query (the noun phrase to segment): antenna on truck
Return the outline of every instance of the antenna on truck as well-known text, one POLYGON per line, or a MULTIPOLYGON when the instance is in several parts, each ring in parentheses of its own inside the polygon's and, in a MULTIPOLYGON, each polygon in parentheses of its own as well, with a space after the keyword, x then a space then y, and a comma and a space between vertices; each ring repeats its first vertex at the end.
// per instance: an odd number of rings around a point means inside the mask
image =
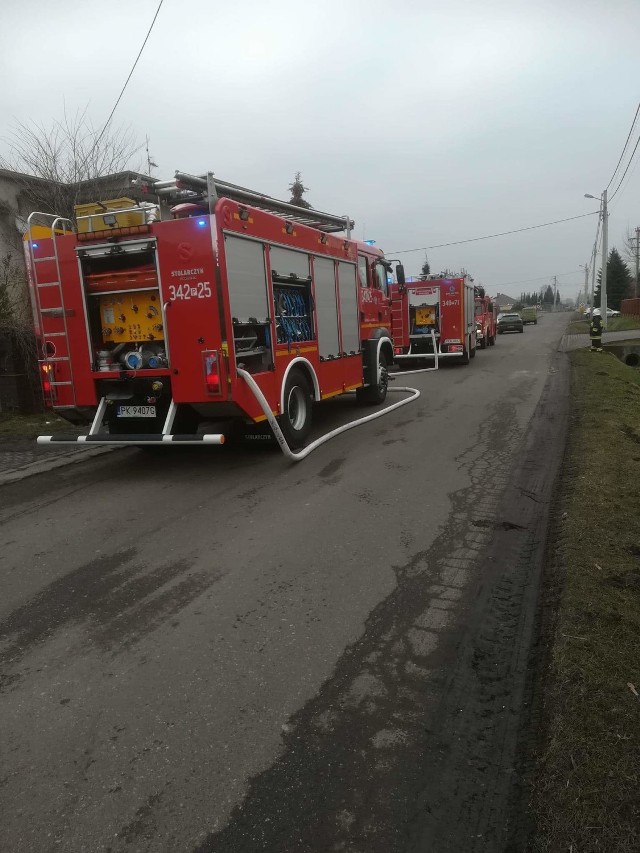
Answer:
POLYGON ((221 197, 249 204, 259 209, 283 215, 289 220, 295 223, 309 226, 329 233, 346 231, 347 238, 351 238, 351 233, 354 227, 354 221, 347 216, 340 216, 297 206, 217 178, 210 172, 205 175, 196 176, 176 170, 174 180, 153 182, 149 189, 162 197, 166 197, 185 202, 207 204, 211 213, 216 202, 221 197))

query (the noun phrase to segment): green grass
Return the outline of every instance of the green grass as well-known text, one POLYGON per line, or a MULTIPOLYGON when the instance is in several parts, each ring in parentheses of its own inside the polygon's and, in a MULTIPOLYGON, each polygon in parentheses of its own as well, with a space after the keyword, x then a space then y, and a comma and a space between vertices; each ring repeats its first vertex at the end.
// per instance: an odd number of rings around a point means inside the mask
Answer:
POLYGON ((563 473, 559 543, 560 564, 566 572, 559 601, 551 654, 551 668, 544 694, 547 740, 534 795, 539 830, 533 850, 554 853, 623 853, 640 850, 640 702, 628 684, 640 692, 640 543, 638 485, 640 478, 640 372, 626 367, 611 355, 579 351, 572 354, 572 419, 569 445, 563 473))
POLYGON ((62 430, 70 428, 68 424, 52 412, 41 413, 29 415, 22 415, 14 413, 0 413, 0 439, 9 437, 16 438, 32 439, 43 432, 45 426, 47 431, 55 429, 62 430))
MULTIPOLYGON (((640 320, 632 317, 621 316, 609 318, 607 322, 607 331, 611 332, 638 329, 640 329, 640 320)), ((575 320, 567 327, 567 334, 587 334, 589 330, 589 322, 586 320, 575 320)))

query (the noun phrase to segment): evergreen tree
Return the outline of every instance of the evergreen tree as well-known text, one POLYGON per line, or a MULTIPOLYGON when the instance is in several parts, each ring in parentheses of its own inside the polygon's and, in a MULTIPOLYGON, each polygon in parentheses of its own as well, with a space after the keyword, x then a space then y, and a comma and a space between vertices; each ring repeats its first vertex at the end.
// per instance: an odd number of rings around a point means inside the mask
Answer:
POLYGON ((425 253, 425 259, 423 264, 421 270, 419 277, 418 276, 419 280, 423 281, 427 280, 427 279, 430 274, 430 264, 427 256, 425 253))
MULTIPOLYGON (((627 265, 622 258, 618 251, 614 246, 610 251, 607 263, 607 307, 616 310, 620 310, 621 302, 626 296, 629 284, 632 280, 631 274, 627 265)), ((595 307, 601 307, 601 284, 602 272, 598 272, 598 284, 595 290, 594 297, 595 307)))
POLYGON ((549 284, 545 291, 542 299, 543 303, 553 306, 554 302, 554 297, 553 288, 549 284))
POLYGON ((301 172, 295 172, 294 182, 288 187, 291 194, 290 202, 289 203, 303 208, 310 209, 311 205, 303 198, 303 194, 309 189, 304 186, 302 181, 301 172))

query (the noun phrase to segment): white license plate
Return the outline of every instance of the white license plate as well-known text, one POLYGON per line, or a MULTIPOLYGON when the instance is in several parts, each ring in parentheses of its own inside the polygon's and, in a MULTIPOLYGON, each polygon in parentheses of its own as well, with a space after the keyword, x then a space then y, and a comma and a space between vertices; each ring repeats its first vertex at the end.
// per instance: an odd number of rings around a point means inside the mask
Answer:
POLYGON ((119 406, 117 410, 117 417, 128 418, 156 418, 156 406, 119 406))

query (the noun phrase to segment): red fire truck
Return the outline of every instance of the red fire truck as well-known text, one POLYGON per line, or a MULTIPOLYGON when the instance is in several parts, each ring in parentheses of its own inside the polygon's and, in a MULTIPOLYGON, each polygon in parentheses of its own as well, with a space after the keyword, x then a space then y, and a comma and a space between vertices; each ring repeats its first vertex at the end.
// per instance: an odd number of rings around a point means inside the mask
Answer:
POLYGON ((457 359, 466 365, 476 352, 476 326, 474 316, 474 286, 468 274, 457 277, 443 278, 433 275, 422 281, 409 281, 392 286, 392 327, 394 346, 394 358, 399 363, 408 359, 417 359, 434 356, 434 341, 439 358, 457 359))
MULTIPOLYGON (((300 208, 207 175, 198 177, 177 172, 174 181, 156 182, 150 189, 161 201, 140 203, 124 199, 82 206, 75 224, 57 217, 32 213, 25 248, 40 356, 43 391, 48 404, 72 424, 90 424, 87 435, 40 436, 40 443, 76 441, 104 444, 222 443, 238 424, 268 426, 257 399, 236 368, 251 373, 276 417, 291 448, 303 445, 311 428, 312 403, 354 390, 361 401, 379 405, 387 395, 388 372, 393 357, 388 279, 391 266, 379 249, 351 239, 352 222, 348 218, 300 208), (34 238, 34 228, 45 219, 51 236, 34 238)), ((404 280, 401 264, 395 275, 404 280)))
POLYGON ((497 306, 487 294, 482 286, 475 287, 475 311, 476 333, 477 345, 482 349, 495 345, 497 334, 497 306))

